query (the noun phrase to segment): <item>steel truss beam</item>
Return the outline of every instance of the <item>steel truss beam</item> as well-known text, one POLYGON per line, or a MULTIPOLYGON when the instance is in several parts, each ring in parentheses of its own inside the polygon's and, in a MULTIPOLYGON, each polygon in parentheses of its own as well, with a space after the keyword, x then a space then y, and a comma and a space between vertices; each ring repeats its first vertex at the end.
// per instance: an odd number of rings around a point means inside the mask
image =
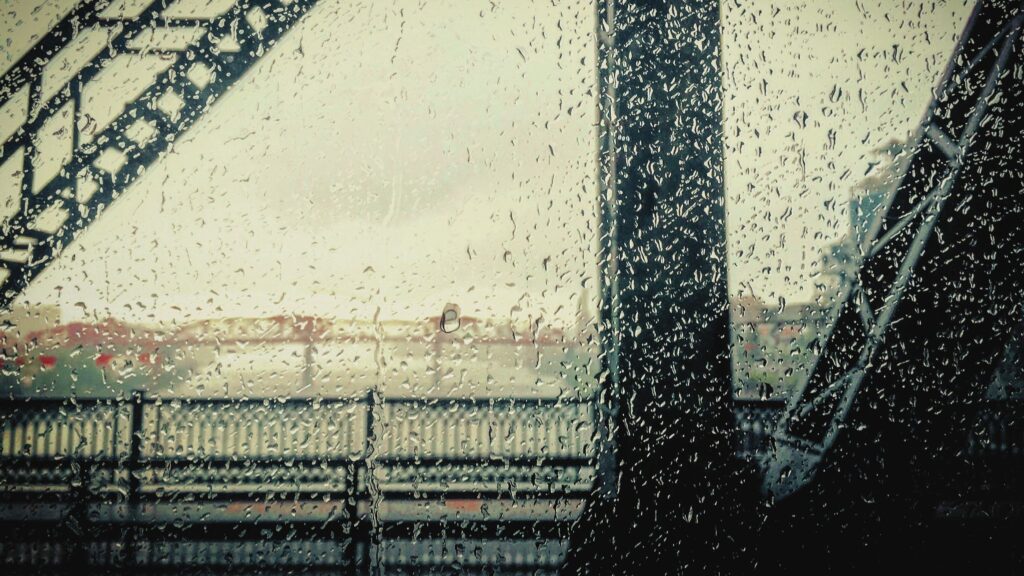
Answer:
MULTIPOLYGON (((896 191, 886 201, 861 246, 859 272, 847 280, 833 314, 834 321, 818 342, 821 352, 814 367, 793 396, 776 429, 776 452, 769 460, 763 489, 777 498, 787 497, 808 484, 829 458, 841 458, 832 450, 846 428, 892 429, 892 425, 914 428, 930 417, 926 411, 950 411, 949 400, 926 400, 933 386, 949 385, 939 396, 957 396, 955 381, 968 378, 983 382, 1003 348, 1012 320, 994 317, 997 311, 1015 315, 1021 275, 1012 273, 1020 256, 1019 226, 1012 215, 1019 207, 1023 178, 1011 159, 1020 157, 1020 106, 1013 98, 1021 96, 1022 73, 1019 42, 1024 14, 1021 4, 1014 2, 982 1, 975 7, 915 138, 912 157, 896 191), (884 397, 864 399, 866 388, 886 388, 884 397), (973 323, 954 334, 950 330, 955 322, 973 323), (953 370, 947 359, 964 355, 953 370)), ((977 386, 962 393, 961 406, 984 392, 977 386)), ((935 445, 918 447, 919 451, 938 450, 935 445)), ((925 443, 936 440, 920 434, 925 443)), ((905 441, 918 434, 908 432, 905 441)))
POLYGON ((85 228, 152 164, 159 159, 178 138, 315 4, 317 0, 236 0, 230 8, 211 18, 177 18, 164 15, 170 0, 153 0, 127 17, 106 14, 109 2, 90 0, 78 5, 0 79, 0 108, 27 90, 28 104, 24 121, 13 135, 0 144, 0 165, 21 154, 23 162, 21 194, 17 212, 4 222, 0 234, 0 307, 7 307, 74 237, 85 228), (129 101, 119 115, 89 138, 83 138, 80 116, 83 91, 118 55, 140 53, 139 42, 147 33, 176 28, 200 30, 199 39, 180 50, 159 50, 159 55, 174 61, 135 98, 129 101), (40 136, 46 122, 69 104, 73 107, 72 151, 55 176, 46 182, 37 182, 36 155, 40 136), (43 98, 45 67, 72 44, 79 32, 90 28, 103 30, 110 38, 105 47, 83 64, 77 73, 43 98), (98 160, 103 156, 115 158, 114 168, 98 160))

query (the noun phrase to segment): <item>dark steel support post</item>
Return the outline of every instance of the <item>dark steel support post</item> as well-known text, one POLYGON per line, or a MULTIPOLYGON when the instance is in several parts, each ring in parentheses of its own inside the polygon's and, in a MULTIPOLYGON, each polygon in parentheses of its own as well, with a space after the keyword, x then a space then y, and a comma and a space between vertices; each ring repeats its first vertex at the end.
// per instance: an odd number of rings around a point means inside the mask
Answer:
POLYGON ((362 467, 362 459, 347 464, 346 469, 347 477, 346 481, 345 502, 343 509, 346 535, 349 541, 348 550, 349 573, 354 576, 359 574, 363 564, 362 545, 364 541, 362 527, 358 512, 358 492, 359 472, 362 467))
POLYGON ((1021 0, 979 0, 918 130, 900 184, 885 203, 861 249, 863 256, 834 313, 834 324, 818 343, 822 353, 780 423, 765 487, 775 499, 758 539, 758 564, 767 574, 843 571, 849 573, 989 573, 1021 561, 1010 534, 1021 531, 1007 518, 986 512, 959 519, 942 511, 995 500, 988 483, 999 479, 970 456, 963 443, 1009 338, 1022 316, 1024 236, 1024 173, 1019 169, 1024 139, 1024 67, 1020 60, 1024 6, 1021 0))
POLYGON ((376 410, 383 404, 378 402, 376 389, 367 391, 366 401, 367 405, 366 418, 365 444, 363 456, 357 463, 355 468, 357 483, 354 488, 356 496, 356 516, 354 545, 359 559, 358 574, 378 575, 380 571, 379 558, 379 549, 381 541, 379 522, 373 508, 377 506, 380 493, 376 485, 372 460, 376 458, 377 447, 376 410), (370 508, 366 519, 358 517, 358 499, 362 491, 366 492, 367 501, 370 508), (362 475, 362 485, 357 484, 362 475))
POLYGON ((139 504, 141 483, 140 477, 141 451, 143 429, 144 395, 142 391, 137 390, 132 392, 130 399, 130 423, 129 452, 126 465, 128 474, 128 505, 133 508, 139 504))
POLYGON ((76 567, 87 566, 89 559, 89 546, 92 534, 90 528, 89 507, 95 500, 92 490, 91 462, 89 458, 78 458, 73 464, 73 481, 70 493, 70 506, 63 524, 64 532, 69 539, 68 546, 68 553, 66 559, 69 567, 76 567))
POLYGON ((608 0, 600 4, 598 30, 602 118, 601 153, 605 259, 604 330, 612 336, 606 343, 606 364, 611 374, 608 393, 613 405, 617 481, 612 499, 595 498, 574 534, 567 574, 651 574, 723 571, 733 551, 721 541, 734 503, 733 443, 722 152, 719 7, 717 1, 608 0))
POLYGON ((139 508, 141 500, 141 472, 144 402, 144 392, 140 390, 133 390, 129 399, 129 438, 128 453, 125 465, 128 479, 127 501, 128 523, 124 536, 123 567, 126 574, 133 573, 136 566, 136 556, 140 539, 140 527, 139 508))

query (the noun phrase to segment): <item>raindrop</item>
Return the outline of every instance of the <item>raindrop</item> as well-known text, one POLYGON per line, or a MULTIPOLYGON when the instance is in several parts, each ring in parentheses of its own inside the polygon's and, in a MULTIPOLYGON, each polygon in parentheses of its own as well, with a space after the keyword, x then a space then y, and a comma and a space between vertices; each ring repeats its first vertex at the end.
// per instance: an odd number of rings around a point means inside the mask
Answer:
POLYGON ((460 329, 462 320, 460 306, 450 303, 445 306, 440 318, 439 328, 443 333, 450 334, 460 329))

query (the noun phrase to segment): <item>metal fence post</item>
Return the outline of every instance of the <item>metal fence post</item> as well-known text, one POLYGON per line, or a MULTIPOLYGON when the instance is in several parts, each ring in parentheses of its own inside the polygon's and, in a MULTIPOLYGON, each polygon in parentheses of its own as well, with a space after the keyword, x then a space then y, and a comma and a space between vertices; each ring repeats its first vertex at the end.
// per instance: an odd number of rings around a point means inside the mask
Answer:
POLYGON ((136 554, 139 548, 140 530, 138 523, 138 507, 140 500, 141 481, 139 476, 141 463, 141 453, 143 422, 144 393, 140 390, 133 390, 129 399, 129 448, 125 464, 128 476, 128 493, 127 498, 129 525, 124 537, 123 556, 123 569, 125 574, 129 574, 135 569, 137 562, 136 554))
POLYGON ((92 489, 91 463, 88 458, 78 458, 72 463, 73 469, 73 476, 71 482, 71 504, 63 523, 66 535, 69 539, 69 547, 67 559, 70 565, 86 565, 89 558, 89 544, 94 532, 90 529, 89 506, 96 499, 92 489))
POLYGON ((360 545, 363 539, 358 536, 361 528, 358 513, 358 471, 361 463, 361 459, 349 462, 346 466, 346 485, 344 509, 344 521, 347 526, 347 534, 349 538, 348 558, 350 573, 354 575, 357 574, 362 563, 362 556, 360 552, 360 545))
POLYGON ((139 503, 141 483, 139 476, 140 472, 143 421, 144 393, 140 390, 134 390, 131 395, 130 402, 130 423, 129 451, 126 464, 128 475, 128 504, 134 507, 139 503))
MULTIPOLYGON (((366 395, 366 418, 365 443, 362 457, 354 468, 356 473, 355 500, 357 508, 360 489, 358 482, 359 476, 363 477, 363 489, 369 490, 370 486, 375 484, 375 480, 372 476, 373 472, 370 467, 369 461, 376 449, 375 420, 376 401, 373 390, 369 390, 366 395)), ((365 521, 359 518, 355 524, 357 537, 356 549, 362 552, 359 556, 360 563, 358 573, 365 573, 374 574, 376 570, 372 548, 373 544, 373 513, 372 508, 369 512, 371 518, 365 521)), ((373 502, 368 499, 369 505, 373 507, 373 502)))

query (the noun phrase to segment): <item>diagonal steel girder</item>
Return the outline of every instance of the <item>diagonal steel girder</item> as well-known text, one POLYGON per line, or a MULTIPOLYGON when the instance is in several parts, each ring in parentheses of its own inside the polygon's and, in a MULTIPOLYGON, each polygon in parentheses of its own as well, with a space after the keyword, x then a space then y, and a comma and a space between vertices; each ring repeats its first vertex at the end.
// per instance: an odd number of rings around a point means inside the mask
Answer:
POLYGON ((835 447, 845 430, 866 429, 869 434, 895 430, 900 443, 923 442, 916 448, 901 448, 903 454, 938 450, 943 433, 927 423, 941 416, 947 427, 958 425, 950 414, 979 398, 1018 315, 1021 280, 1017 265, 1022 253, 1020 216, 1024 192, 1024 176, 1012 164, 1021 158, 1021 101, 1024 69, 1020 55, 1024 5, 1018 1, 981 0, 977 3, 912 143, 913 154, 894 193, 884 202, 859 250, 859 270, 843 284, 830 325, 817 344, 820 353, 811 371, 794 393, 775 431, 776 452, 768 458, 763 490, 780 499, 807 487, 825 465, 851 456, 849 449, 837 455, 835 447), (968 325, 957 331, 957 322, 968 325))
POLYGON ((102 0, 86 0, 77 5, 0 78, 0 108, 27 92, 28 106, 22 124, 0 147, 0 165, 20 155, 23 161, 18 209, 0 227, 0 308, 6 308, 53 259, 53 258, 168 150, 177 137, 194 125, 207 109, 316 4, 317 0, 236 0, 229 8, 211 17, 178 17, 165 15, 171 0, 151 0, 127 14, 109 14, 110 3, 102 0), (71 153, 54 177, 40 183, 35 164, 35 149, 46 122, 69 104, 78 120, 83 91, 118 55, 139 53, 138 42, 147 32, 176 28, 202 31, 197 40, 182 49, 159 53, 173 62, 136 97, 130 100, 114 119, 89 139, 83 138, 78 121, 73 122, 71 153), (109 35, 107 45, 82 65, 75 74, 44 96, 43 87, 45 68, 73 43, 77 33, 97 26, 109 35), (104 155, 119 159, 112 167, 97 161, 104 155))

